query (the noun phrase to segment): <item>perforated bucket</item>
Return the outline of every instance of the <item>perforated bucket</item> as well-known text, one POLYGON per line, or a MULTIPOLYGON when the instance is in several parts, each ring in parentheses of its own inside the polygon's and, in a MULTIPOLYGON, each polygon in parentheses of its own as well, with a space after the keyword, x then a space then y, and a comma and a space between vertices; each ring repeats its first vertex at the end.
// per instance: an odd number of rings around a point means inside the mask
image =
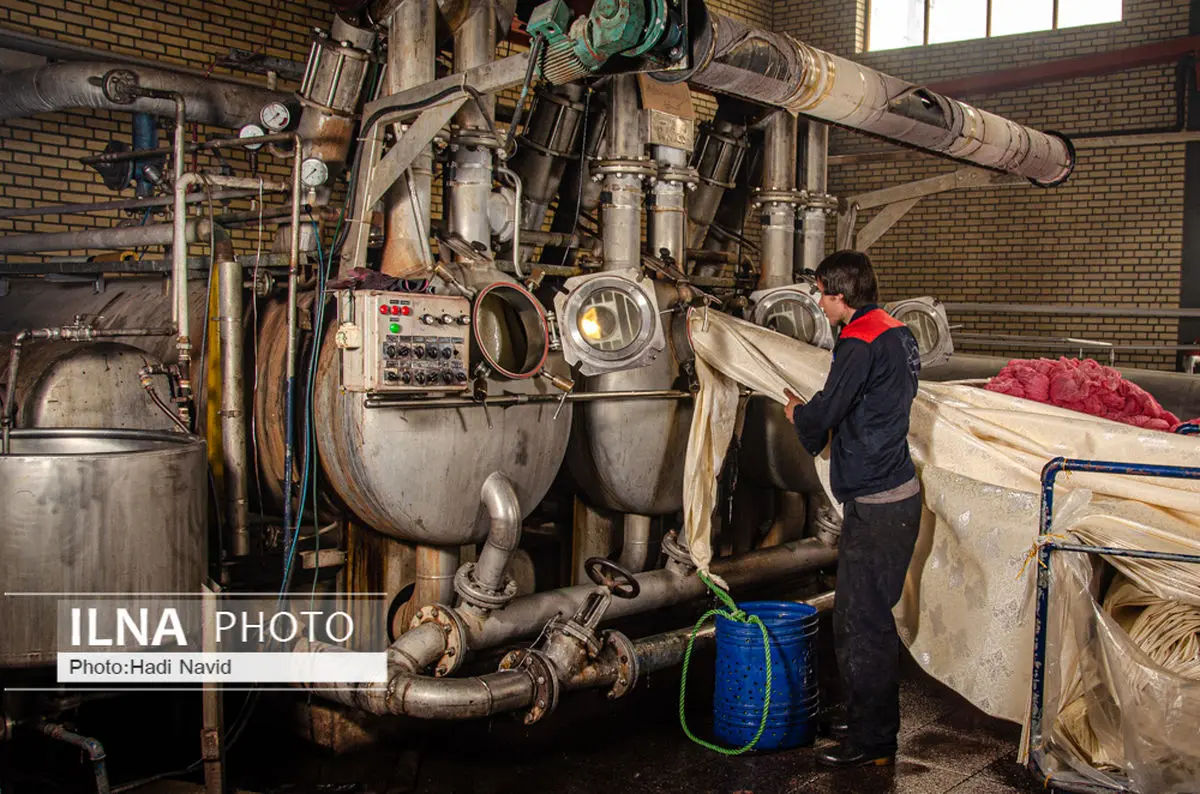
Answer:
MULTIPOLYGON (((819 704, 815 642, 818 629, 818 612, 813 606, 788 602, 762 601, 739 604, 742 610, 761 619, 769 634, 772 677, 771 701, 765 731, 754 749, 763 750, 791 748, 814 741, 819 704)), ((714 734, 727 746, 741 747, 753 739, 760 724, 766 677, 761 629, 755 624, 736 622, 718 615, 716 623, 716 681, 714 695, 714 734)))

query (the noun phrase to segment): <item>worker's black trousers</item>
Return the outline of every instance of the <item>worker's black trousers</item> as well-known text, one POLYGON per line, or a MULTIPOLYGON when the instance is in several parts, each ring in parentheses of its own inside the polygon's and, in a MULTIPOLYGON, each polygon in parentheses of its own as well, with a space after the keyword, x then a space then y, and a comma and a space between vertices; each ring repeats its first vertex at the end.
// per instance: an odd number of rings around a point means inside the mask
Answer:
POLYGON ((833 624, 837 659, 846 706, 850 742, 868 753, 894 754, 899 726, 899 639, 891 609, 899 600, 919 529, 922 497, 918 495, 890 504, 863 504, 852 500, 843 506, 844 517, 838 549, 839 555, 833 624))

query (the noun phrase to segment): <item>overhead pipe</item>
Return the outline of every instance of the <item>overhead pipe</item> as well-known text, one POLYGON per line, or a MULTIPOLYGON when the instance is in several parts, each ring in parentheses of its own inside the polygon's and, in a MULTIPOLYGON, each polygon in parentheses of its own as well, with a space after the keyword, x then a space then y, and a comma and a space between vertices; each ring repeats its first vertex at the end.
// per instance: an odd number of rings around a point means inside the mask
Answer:
POLYGON ((792 280, 796 209, 800 197, 795 188, 796 178, 797 118, 787 111, 776 111, 767 121, 765 138, 762 186, 755 194, 754 206, 761 209, 761 267, 758 289, 766 289, 788 285, 792 280))
MULTIPOLYGON (((129 250, 152 246, 168 246, 173 243, 175 232, 174 223, 158 224, 73 231, 0 236, 0 254, 17 254, 75 250, 129 250)), ((184 223, 184 240, 188 243, 204 243, 210 240, 210 227, 208 219, 192 218, 184 223)), ((212 227, 212 232, 216 234, 218 246, 228 241, 227 233, 219 224, 212 227)))
POLYGON ((1076 161, 1070 142, 1059 134, 1042 132, 797 41, 787 35, 755 29, 742 22, 717 14, 710 14, 699 0, 689 5, 689 22, 694 34, 691 44, 693 69, 687 78, 690 83, 714 92, 769 105, 986 168, 1025 177, 1044 187, 1062 183, 1070 174, 1076 161))
POLYGON ((183 95, 187 109, 186 120, 233 129, 259 121, 261 109, 271 102, 294 104, 294 96, 286 93, 231 84, 165 70, 110 62, 78 61, 45 64, 39 67, 0 74, 0 121, 39 114, 84 108, 140 112, 169 117, 175 114, 175 106, 170 99, 158 97, 138 97, 130 103, 120 103, 109 98, 103 86, 95 84, 114 71, 131 72, 141 87, 183 95))
MULTIPOLYGON (((432 146, 426 146, 416 157, 407 173, 386 192, 384 199, 384 223, 385 235, 381 267, 384 273, 393 276, 416 275, 433 264, 429 259, 429 238, 431 226, 433 157, 432 146)), ((435 60, 437 49, 436 26, 436 11, 434 0, 402 0, 388 19, 388 54, 386 82, 388 94, 398 93, 433 81, 436 76, 435 60)), ((402 130, 396 130, 398 139, 402 130)))

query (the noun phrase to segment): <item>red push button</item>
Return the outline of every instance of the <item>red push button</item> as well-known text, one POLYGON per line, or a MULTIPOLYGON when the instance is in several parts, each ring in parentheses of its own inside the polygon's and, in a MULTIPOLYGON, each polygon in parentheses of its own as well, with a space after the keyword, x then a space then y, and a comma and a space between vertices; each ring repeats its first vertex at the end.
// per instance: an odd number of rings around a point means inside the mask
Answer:
POLYGON ((405 305, 400 307, 400 313, 405 316, 409 316, 411 314, 412 310, 410 306, 405 305))
POLYGON ((380 305, 379 310, 380 314, 384 315, 388 314, 389 310, 387 305, 380 305))
POLYGON ((401 313, 401 308, 399 305, 393 304, 390 309, 392 315, 397 315, 401 313))

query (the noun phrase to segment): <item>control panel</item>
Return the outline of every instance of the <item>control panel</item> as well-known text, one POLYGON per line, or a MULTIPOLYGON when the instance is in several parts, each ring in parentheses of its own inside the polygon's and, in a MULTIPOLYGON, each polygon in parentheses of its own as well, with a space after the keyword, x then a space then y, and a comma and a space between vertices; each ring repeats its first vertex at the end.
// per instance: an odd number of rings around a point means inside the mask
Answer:
POLYGON ((471 304, 466 298, 417 293, 373 291, 343 291, 338 295, 339 317, 337 343, 342 352, 342 385, 346 390, 380 393, 448 391, 461 391, 469 386, 471 304))

